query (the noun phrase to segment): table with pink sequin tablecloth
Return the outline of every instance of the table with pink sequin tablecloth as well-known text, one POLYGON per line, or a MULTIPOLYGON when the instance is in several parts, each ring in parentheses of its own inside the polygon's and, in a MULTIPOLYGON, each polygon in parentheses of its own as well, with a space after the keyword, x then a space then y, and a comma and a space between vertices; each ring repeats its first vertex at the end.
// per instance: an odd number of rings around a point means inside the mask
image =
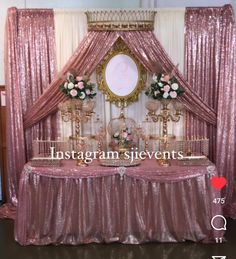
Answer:
POLYGON ((74 245, 94 242, 99 243, 118 242, 128 244, 136 244, 155 241, 162 242, 182 242, 188 240, 206 242, 211 242, 217 237, 222 237, 224 233, 220 231, 213 231, 210 223, 213 216, 221 213, 221 206, 212 202, 215 197, 219 197, 220 193, 211 186, 210 180, 211 174, 217 174, 216 169, 213 164, 198 166, 181 166, 176 163, 169 167, 160 167, 156 161, 146 159, 140 166, 124 168, 102 167, 96 161, 84 168, 74 166, 76 161, 64 161, 62 167, 32 167, 29 163, 25 165, 20 181, 18 206, 15 224, 15 240, 22 245, 70 244, 74 245))

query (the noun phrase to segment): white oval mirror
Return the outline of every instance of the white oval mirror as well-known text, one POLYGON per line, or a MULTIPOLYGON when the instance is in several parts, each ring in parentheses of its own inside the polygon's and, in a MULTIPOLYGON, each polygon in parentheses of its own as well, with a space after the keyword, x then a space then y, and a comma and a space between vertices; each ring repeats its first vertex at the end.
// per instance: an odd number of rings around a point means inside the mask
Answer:
POLYGON ((119 96, 127 96, 131 94, 135 89, 137 85, 139 77, 139 73, 137 65, 131 57, 125 54, 118 54, 111 58, 107 64, 105 72, 105 77, 106 83, 111 91, 116 95, 119 96))
POLYGON ((145 80, 146 72, 142 65, 139 63, 125 43, 120 39, 115 43, 113 48, 106 56, 97 69, 97 80, 99 85, 99 89, 104 92, 108 101, 116 103, 119 106, 127 106, 128 104, 138 100, 138 96, 143 89, 145 80))

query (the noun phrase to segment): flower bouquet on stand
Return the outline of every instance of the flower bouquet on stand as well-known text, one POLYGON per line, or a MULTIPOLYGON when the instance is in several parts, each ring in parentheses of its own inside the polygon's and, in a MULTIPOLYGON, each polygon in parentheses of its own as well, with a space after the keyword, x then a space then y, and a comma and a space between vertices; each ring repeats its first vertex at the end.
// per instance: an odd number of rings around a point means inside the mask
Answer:
POLYGON ((119 131, 118 131, 113 134, 111 144, 114 146, 122 146, 128 148, 132 147, 134 145, 133 138, 134 138, 131 131, 128 127, 127 127, 119 131))
MULTIPOLYGON (((86 123, 91 117, 94 112, 93 111, 95 105, 95 101, 91 100, 96 96, 95 88, 95 84, 91 83, 87 76, 76 76, 69 72, 65 81, 60 87, 60 91, 69 99, 64 102, 59 104, 59 109, 61 112, 62 121, 66 122, 70 121, 75 123, 75 131, 72 127, 72 132, 76 132, 74 136, 70 136, 70 140, 72 140, 72 146, 75 146, 77 152, 84 152, 86 144, 85 142, 86 138, 81 137, 81 123, 86 123)), ((78 159, 77 164, 79 166, 83 166, 87 165, 83 159, 78 159)))
POLYGON ((86 100, 93 99, 96 95, 96 93, 94 89, 95 88, 95 84, 90 82, 90 79, 86 76, 75 76, 71 73, 68 73, 66 81, 60 86, 60 90, 69 98, 73 99, 86 100))
POLYGON ((150 87, 146 90, 145 94, 149 97, 155 100, 162 100, 169 99, 167 100, 175 99, 178 97, 182 96, 184 92, 184 89, 179 85, 174 77, 168 74, 165 74, 161 73, 157 75, 153 74, 153 82, 150 87))
MULTIPOLYGON (((168 141, 175 138, 175 135, 169 134, 168 131, 168 122, 172 121, 173 122, 179 122, 181 114, 182 105, 176 101, 177 97, 183 96, 184 90, 178 83, 174 76, 167 74, 161 73, 157 75, 153 74, 153 81, 150 86, 146 91, 145 94, 152 99, 146 103, 146 107, 149 111, 147 115, 150 117, 153 122, 161 122, 162 128, 162 133, 159 137, 163 145, 163 151, 167 150, 168 141), (176 100, 173 104, 175 111, 170 110, 168 107, 169 103, 173 100, 176 100), (160 101, 162 105, 162 108, 159 114, 156 113, 159 105, 157 101, 160 101)), ((159 161, 162 166, 169 166, 169 161, 164 158, 159 161)))
POLYGON ((117 151, 119 152, 119 156, 122 160, 124 157, 124 153, 129 150, 133 147, 135 146, 134 137, 131 131, 128 127, 125 128, 119 131, 116 131, 112 136, 111 142, 110 144, 113 150, 117 151))

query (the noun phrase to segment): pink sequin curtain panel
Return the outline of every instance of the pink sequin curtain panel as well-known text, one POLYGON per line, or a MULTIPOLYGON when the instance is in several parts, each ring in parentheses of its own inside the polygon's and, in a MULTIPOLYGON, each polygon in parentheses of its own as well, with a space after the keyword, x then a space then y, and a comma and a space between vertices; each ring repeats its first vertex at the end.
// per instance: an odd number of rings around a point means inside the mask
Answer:
MULTIPOLYGON (((189 82, 193 90, 201 97, 203 102, 207 103, 215 111, 217 111, 218 90, 219 74, 219 60, 221 31, 222 8, 187 8, 185 16, 185 25, 186 29, 185 38, 185 72, 187 81, 189 82)), ((216 128, 203 121, 198 118, 191 112, 186 112, 186 132, 189 137, 196 136, 206 137, 210 138, 210 159, 215 162, 216 154, 216 128)))
POLYGON ((231 205, 236 201, 234 191, 236 186, 235 182, 236 178, 236 158, 235 154, 236 144, 236 42, 235 25, 232 8, 229 4, 221 8, 187 8, 185 19, 186 28, 185 41, 185 66, 186 78, 196 93, 201 97, 203 102, 209 105, 217 114, 217 125, 214 127, 206 122, 200 120, 191 113, 187 113, 186 128, 186 132, 190 135, 200 136, 204 135, 209 137, 211 141, 211 157, 216 162, 220 175, 225 176, 228 182, 225 193, 227 196, 227 216, 236 217, 236 206, 231 205))
POLYGON ((6 44, 5 69, 6 73, 5 78, 7 94, 7 115, 6 120, 7 130, 6 128, 7 136, 8 176, 8 198, 13 204, 17 205, 17 190, 19 178, 19 174, 23 167, 25 162, 25 147, 23 125, 22 111, 21 94, 19 85, 20 85, 19 65, 18 64, 19 59, 17 41, 16 43, 17 35, 17 13, 16 9, 8 9, 8 14, 6 26, 6 39, 5 37, 6 44))
POLYGON ((53 10, 26 9, 18 10, 15 8, 9 8, 6 29, 6 60, 5 58, 6 74, 7 104, 7 143, 8 165, 8 200, 15 205, 17 204, 17 193, 19 177, 24 164, 31 155, 32 151, 32 140, 40 137, 45 138, 50 137, 52 138, 56 136, 56 115, 52 116, 28 129, 24 133, 23 124, 23 115, 31 110, 32 106, 43 93, 50 84, 56 72, 55 41, 53 10))
POLYGON ((222 175, 226 177, 228 182, 226 192, 222 193, 227 195, 227 199, 226 214, 236 219, 236 30, 232 7, 222 10, 222 33, 221 42, 220 65, 219 83, 217 115, 217 133, 216 164, 219 171, 222 175))

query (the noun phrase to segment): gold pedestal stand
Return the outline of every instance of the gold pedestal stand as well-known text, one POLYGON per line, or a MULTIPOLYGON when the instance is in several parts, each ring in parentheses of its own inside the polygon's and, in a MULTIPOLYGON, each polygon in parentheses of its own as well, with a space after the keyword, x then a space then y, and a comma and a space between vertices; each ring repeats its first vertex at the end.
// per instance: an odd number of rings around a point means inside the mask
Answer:
MULTIPOLYGON (((76 145, 77 153, 77 158, 80 152, 85 152, 85 148, 86 143, 84 142, 88 139, 85 137, 81 137, 80 130, 81 132, 81 123, 85 123, 86 122, 91 118, 95 104, 95 102, 91 100, 87 101, 83 101, 78 99, 71 99, 59 104, 59 109, 61 112, 61 116, 63 121, 66 122, 70 121, 75 122, 75 136, 71 136, 70 139, 75 141, 76 145)), ((77 160, 77 166, 83 166, 81 167, 87 166, 87 164, 85 159, 84 157, 82 158, 78 158, 77 160)))
MULTIPOLYGON (((152 120, 154 122, 162 121, 162 136, 158 138, 162 142, 164 151, 167 151, 168 141, 175 138, 175 136, 171 135, 168 134, 168 122, 172 121, 173 122, 179 122, 180 118, 182 114, 181 113, 180 105, 176 105, 175 101, 174 106, 176 106, 175 111, 175 113, 171 113, 173 112, 168 108, 168 106, 172 100, 170 99, 163 99, 161 100, 162 108, 160 114, 156 114, 156 111, 158 107, 158 103, 155 101, 153 101, 146 105, 146 108, 149 110, 148 115, 152 120)), ((158 159, 159 164, 162 166, 168 167, 170 164, 169 160, 167 160, 163 153, 161 159, 158 159)))

